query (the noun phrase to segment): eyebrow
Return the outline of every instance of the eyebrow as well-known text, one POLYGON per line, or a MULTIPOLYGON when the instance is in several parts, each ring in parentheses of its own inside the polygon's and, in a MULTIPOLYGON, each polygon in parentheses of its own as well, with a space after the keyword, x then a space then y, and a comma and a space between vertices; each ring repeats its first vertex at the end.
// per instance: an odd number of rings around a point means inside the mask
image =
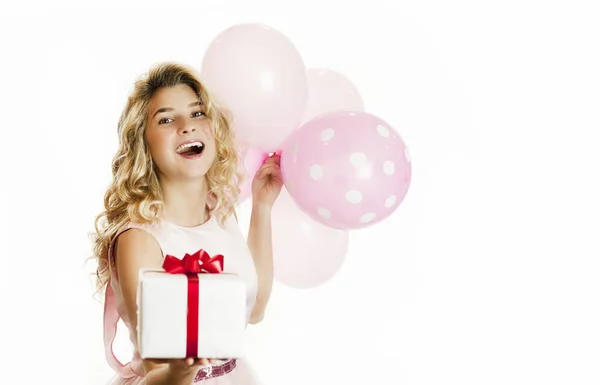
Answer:
MULTIPOLYGON (((172 108, 166 107, 158 109, 152 116, 154 118, 157 114, 175 110, 172 108)), ((200 101, 196 101, 188 105, 189 108, 196 106, 200 106, 204 104, 200 101)))

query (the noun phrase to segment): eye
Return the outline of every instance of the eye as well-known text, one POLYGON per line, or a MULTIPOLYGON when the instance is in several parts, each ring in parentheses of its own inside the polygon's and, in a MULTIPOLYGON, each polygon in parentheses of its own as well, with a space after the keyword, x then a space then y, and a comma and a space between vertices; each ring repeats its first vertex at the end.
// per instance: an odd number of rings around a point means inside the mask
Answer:
POLYGON ((170 120, 172 119, 168 118, 162 118, 164 119, 160 119, 158 122, 158 124, 165 124, 166 122, 164 123, 160 123, 167 119, 170 120))
POLYGON ((203 111, 199 110, 197 111, 195 111, 191 114, 195 117, 198 117, 204 115, 205 115, 203 111), (195 115, 197 114, 202 114, 200 115, 195 115))

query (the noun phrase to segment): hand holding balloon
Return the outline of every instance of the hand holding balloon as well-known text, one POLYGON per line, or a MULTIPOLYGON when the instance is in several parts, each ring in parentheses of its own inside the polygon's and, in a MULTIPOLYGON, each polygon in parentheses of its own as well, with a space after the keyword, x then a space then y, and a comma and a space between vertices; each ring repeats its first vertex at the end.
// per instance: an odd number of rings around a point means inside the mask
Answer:
POLYGON ((252 192, 253 204, 263 205, 268 207, 272 207, 280 193, 283 185, 283 181, 280 166, 280 155, 274 154, 267 159, 257 172, 252 183, 252 192))

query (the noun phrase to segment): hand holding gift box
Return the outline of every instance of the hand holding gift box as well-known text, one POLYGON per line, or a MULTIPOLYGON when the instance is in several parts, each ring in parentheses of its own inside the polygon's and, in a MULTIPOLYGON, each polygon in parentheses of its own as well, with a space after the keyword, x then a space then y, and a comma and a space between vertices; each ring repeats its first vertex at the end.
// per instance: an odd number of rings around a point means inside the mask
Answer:
POLYGON ((191 255, 187 253, 182 260, 170 255, 166 256, 163 265, 164 270, 144 269, 140 270, 138 293, 138 338, 139 352, 142 359, 216 358, 226 359, 242 357, 244 332, 246 327, 246 284, 237 274, 223 273, 224 257, 219 254, 211 258, 203 249, 191 255))

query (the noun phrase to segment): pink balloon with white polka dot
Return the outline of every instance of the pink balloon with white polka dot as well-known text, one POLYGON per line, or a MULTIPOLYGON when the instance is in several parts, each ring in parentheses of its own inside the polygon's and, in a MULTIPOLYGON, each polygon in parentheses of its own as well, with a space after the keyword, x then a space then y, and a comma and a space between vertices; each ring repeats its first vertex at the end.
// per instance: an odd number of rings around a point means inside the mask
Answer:
POLYGON ((329 227, 346 230, 362 228, 378 223, 394 212, 403 200, 408 190, 411 179, 411 162, 408 149, 397 131, 382 119, 372 114, 356 111, 342 111, 322 115, 304 124, 287 138, 281 152, 281 171, 287 189, 299 208, 313 219, 329 227))

